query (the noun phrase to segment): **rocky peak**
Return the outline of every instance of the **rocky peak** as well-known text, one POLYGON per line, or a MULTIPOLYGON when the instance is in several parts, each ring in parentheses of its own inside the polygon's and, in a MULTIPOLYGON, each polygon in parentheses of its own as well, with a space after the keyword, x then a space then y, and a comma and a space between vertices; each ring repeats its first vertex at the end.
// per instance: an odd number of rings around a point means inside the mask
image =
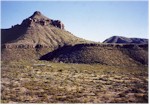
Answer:
POLYGON ((50 26, 51 25, 58 28, 63 29, 64 29, 64 25, 60 20, 56 20, 50 19, 43 15, 42 14, 41 12, 37 11, 35 11, 32 16, 31 16, 28 18, 24 20, 23 21, 21 24, 23 26, 27 26, 28 27, 29 26, 30 27, 34 25, 35 24, 41 25, 44 26, 50 26))
POLYGON ((36 11, 28 18, 40 20, 43 19, 41 20, 45 20, 50 19, 48 17, 44 16, 41 12, 37 11, 36 11))
POLYGON ((39 11, 35 11, 33 15, 41 15, 41 12, 39 11))

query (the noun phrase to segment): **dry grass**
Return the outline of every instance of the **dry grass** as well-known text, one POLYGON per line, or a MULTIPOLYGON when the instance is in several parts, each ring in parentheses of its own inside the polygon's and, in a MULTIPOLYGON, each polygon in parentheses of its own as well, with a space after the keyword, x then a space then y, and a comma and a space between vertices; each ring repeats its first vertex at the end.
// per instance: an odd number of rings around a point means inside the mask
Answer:
POLYGON ((90 65, 86 64, 75 64, 55 63, 43 61, 31 61, 29 62, 25 61, 21 61, 17 62, 13 61, 14 62, 2 62, 2 87, 1 94, 2 92, 1 102, 4 103, 148 103, 148 67, 129 67, 109 66, 94 64, 90 65))

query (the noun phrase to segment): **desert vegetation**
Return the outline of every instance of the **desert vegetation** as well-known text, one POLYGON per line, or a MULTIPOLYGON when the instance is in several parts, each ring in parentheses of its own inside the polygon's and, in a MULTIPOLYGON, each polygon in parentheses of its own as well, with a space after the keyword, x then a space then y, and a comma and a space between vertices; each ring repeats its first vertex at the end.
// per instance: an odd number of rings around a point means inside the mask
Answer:
POLYGON ((1 95, 2 93, 1 102, 4 103, 148 103, 148 66, 128 66, 124 67, 120 66, 112 66, 97 64, 84 64, 70 63, 70 64, 59 62, 61 63, 56 63, 45 61, 41 61, 35 60, 27 61, 22 60, 18 61, 8 62, 2 61, 1 75, 2 79, 1 88, 1 95))

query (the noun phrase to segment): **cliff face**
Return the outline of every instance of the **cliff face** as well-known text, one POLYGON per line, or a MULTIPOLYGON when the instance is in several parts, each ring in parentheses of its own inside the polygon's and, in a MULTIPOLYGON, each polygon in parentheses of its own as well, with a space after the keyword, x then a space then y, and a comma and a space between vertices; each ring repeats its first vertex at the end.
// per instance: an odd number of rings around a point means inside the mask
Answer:
POLYGON ((34 12, 34 14, 28 18, 24 20, 23 21, 21 25, 24 26, 28 26, 26 27, 30 26, 30 27, 34 26, 35 23, 40 25, 43 26, 47 26, 52 25, 53 26, 64 30, 64 25, 60 20, 56 20, 50 19, 41 14, 39 11, 35 11, 37 12, 34 12))

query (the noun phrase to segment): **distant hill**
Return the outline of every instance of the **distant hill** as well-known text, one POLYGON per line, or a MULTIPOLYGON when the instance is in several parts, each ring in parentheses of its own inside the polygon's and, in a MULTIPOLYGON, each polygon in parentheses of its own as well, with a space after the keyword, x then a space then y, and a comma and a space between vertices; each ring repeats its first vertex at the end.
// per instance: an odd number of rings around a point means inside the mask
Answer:
POLYGON ((121 36, 113 36, 109 38, 104 41, 103 43, 126 43, 139 44, 148 44, 148 39, 138 38, 129 38, 121 36))

